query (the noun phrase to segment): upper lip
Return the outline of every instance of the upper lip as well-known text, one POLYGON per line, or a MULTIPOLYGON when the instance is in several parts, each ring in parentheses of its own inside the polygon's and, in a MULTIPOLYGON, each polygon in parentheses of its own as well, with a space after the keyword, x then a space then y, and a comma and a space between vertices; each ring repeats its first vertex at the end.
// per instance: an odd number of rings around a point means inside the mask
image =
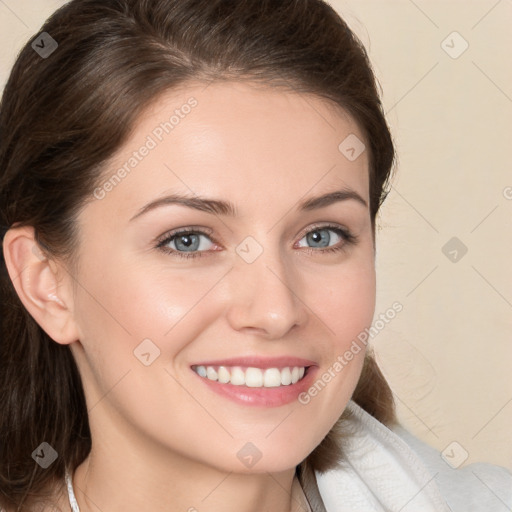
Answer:
POLYGON ((313 361, 301 358, 289 356, 284 356, 269 358, 270 357, 248 356, 233 358, 226 359, 205 361, 196 363, 191 366, 235 366, 254 367, 263 369, 272 368, 297 367, 306 367, 316 365, 313 361))

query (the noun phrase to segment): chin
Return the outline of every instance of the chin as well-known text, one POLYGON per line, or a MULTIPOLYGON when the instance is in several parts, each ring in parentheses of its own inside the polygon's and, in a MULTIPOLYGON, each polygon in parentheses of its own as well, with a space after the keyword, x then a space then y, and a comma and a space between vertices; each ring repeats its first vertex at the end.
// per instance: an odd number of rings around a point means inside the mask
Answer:
POLYGON ((283 448, 283 444, 269 443, 267 439, 267 443, 255 441, 238 441, 229 447, 227 446, 219 453, 210 453, 208 458, 196 458, 197 462, 209 466, 225 473, 248 474, 255 474, 276 473, 285 472, 295 468, 299 464, 314 450, 314 446, 309 450, 304 448, 306 443, 299 441, 293 448, 291 444, 283 448))

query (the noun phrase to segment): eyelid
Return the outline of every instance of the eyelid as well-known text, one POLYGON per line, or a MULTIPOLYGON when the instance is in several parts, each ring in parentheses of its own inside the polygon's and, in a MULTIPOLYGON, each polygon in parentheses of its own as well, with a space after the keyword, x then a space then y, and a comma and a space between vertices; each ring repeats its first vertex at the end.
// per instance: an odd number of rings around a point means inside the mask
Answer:
POLYGON ((338 229, 342 229, 344 228, 340 225, 327 221, 324 222, 320 221, 309 225, 302 230, 301 230, 297 236, 301 238, 310 232, 315 230, 316 229, 327 229, 331 228, 338 229))
POLYGON ((299 241, 305 236, 313 231, 323 229, 329 229, 340 232, 345 240, 345 242, 352 242, 357 241, 357 237, 350 230, 350 229, 342 225, 341 225, 327 221, 323 222, 317 222, 309 226, 300 232, 297 236, 299 241))
POLYGON ((154 243, 158 246, 166 242, 171 238, 179 235, 185 233, 195 233, 202 234, 209 237, 214 243, 218 243, 213 237, 213 231, 211 228, 207 228, 200 226, 185 226, 187 227, 173 229, 166 232, 155 239, 154 243))

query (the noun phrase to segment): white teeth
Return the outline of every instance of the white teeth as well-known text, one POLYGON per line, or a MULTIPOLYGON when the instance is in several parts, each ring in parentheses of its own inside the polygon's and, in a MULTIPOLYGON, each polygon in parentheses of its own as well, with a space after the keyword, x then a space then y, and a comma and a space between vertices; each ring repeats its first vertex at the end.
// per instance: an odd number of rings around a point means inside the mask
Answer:
POLYGON ((263 373, 261 369, 257 368, 250 368, 252 367, 246 369, 245 376, 245 382, 246 386, 251 387, 263 387, 263 373))
POLYGON ((207 366, 192 366, 193 370, 200 376, 204 378, 222 383, 228 383, 239 386, 243 385, 254 388, 288 386, 286 385, 294 384, 304 377, 305 373, 305 367, 286 367, 281 369, 275 368, 262 369, 253 367, 249 367, 244 371, 240 366, 230 367, 221 366, 217 367, 207 366))
POLYGON ((281 385, 281 372, 276 368, 271 368, 265 370, 263 377, 263 383, 264 387, 277 387, 281 385))
POLYGON ((281 384, 283 385, 287 385, 291 384, 291 372, 289 367, 285 368, 281 371, 281 384))
POLYGON ((218 379, 218 375, 216 370, 212 367, 208 366, 206 369, 206 375, 209 380, 216 380, 218 379))
POLYGON ((231 376, 230 383, 234 385, 244 385, 245 383, 245 375, 242 369, 237 367, 235 367, 231 369, 231 376))
POLYGON ((228 370, 225 367, 221 366, 218 370, 218 381, 222 383, 226 383, 230 381, 230 374, 228 370))

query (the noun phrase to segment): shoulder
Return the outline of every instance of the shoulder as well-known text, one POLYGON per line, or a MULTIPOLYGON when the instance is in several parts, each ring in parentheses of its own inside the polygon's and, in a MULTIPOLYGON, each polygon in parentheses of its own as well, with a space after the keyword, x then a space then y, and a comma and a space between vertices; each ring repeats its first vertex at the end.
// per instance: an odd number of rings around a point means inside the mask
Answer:
POLYGON ((344 456, 338 468, 324 473, 316 473, 319 490, 328 512, 340 512, 358 510, 416 512, 498 512, 512 505, 512 480, 509 472, 503 468, 485 464, 477 464, 458 470, 452 468, 444 461, 436 450, 416 438, 402 427, 397 426, 390 430, 352 401, 347 406, 345 426, 345 435, 341 440, 344 456))

